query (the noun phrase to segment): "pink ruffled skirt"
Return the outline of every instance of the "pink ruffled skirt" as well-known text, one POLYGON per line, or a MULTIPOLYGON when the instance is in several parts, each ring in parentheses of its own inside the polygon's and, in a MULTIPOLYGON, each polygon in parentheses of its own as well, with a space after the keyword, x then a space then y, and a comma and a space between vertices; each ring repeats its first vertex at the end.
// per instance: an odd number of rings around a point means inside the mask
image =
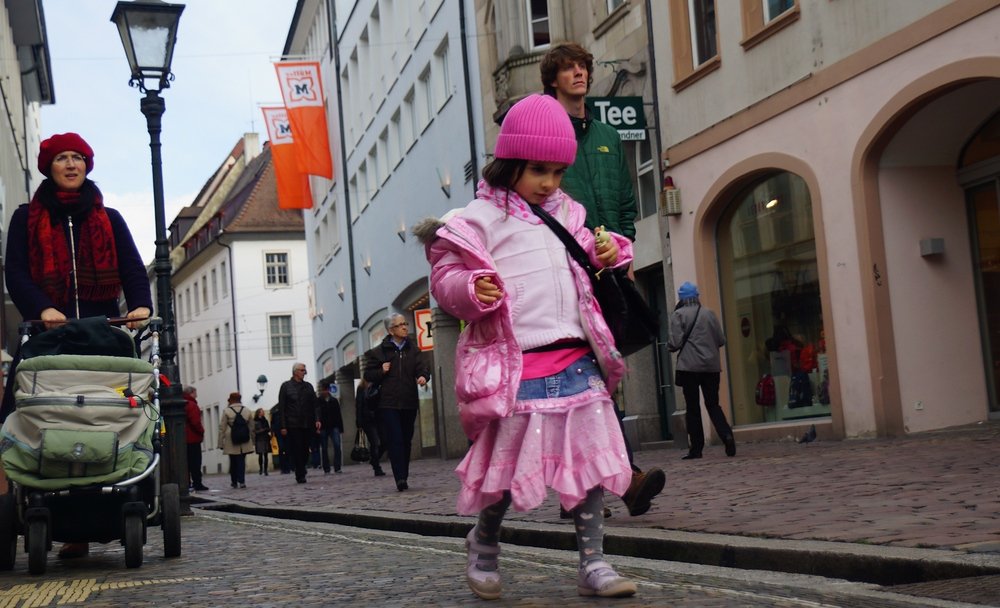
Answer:
POLYGON ((581 502, 590 489, 599 486, 620 497, 628 489, 632 474, 620 428, 610 397, 604 390, 589 390, 573 396, 518 402, 514 416, 495 420, 481 433, 456 470, 462 484, 457 503, 458 514, 473 515, 500 500, 504 491, 511 491, 513 509, 524 512, 543 504, 549 487, 559 494, 560 502, 565 509, 571 509, 581 502))

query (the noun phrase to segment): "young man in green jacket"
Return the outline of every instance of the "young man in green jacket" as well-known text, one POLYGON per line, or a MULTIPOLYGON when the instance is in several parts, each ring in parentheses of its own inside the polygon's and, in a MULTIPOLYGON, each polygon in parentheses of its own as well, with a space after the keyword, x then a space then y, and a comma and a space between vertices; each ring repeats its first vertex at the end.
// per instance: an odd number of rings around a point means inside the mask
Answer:
MULTIPOLYGON (((636 208, 632 182, 620 137, 614 128, 594 119, 586 110, 585 99, 593 79, 593 55, 577 43, 565 43, 553 47, 542 59, 540 65, 541 79, 545 93, 557 99, 566 110, 574 127, 578 144, 575 163, 566 169, 560 188, 584 206, 587 212, 585 224, 590 230, 603 225, 606 230, 625 235, 634 241, 636 208)), ((633 472, 632 483, 622 498, 631 516, 638 516, 647 512, 654 497, 661 492, 665 484, 665 473, 659 468, 651 468, 644 472, 634 464, 633 452, 622 427, 622 431, 633 472)), ((616 413, 621 421, 622 414, 615 402, 616 413)))

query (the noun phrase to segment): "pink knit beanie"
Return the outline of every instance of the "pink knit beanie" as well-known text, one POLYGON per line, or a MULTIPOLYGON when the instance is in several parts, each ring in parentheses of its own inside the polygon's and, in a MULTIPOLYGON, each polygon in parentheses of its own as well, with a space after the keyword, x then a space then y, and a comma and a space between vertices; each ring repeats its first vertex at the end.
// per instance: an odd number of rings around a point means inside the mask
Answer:
POLYGON ((502 123, 495 149, 495 158, 563 163, 569 165, 575 161, 577 144, 573 127, 566 111, 556 99, 546 95, 532 94, 519 101, 509 110, 502 123))

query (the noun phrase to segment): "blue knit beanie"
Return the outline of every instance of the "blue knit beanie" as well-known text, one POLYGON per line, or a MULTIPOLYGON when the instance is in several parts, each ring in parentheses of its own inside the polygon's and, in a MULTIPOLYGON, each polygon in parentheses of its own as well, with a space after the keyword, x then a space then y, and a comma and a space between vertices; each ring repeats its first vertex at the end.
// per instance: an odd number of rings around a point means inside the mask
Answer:
POLYGON ((678 296, 680 300, 685 300, 695 298, 699 296, 699 292, 696 286, 689 282, 684 282, 678 290, 678 296))

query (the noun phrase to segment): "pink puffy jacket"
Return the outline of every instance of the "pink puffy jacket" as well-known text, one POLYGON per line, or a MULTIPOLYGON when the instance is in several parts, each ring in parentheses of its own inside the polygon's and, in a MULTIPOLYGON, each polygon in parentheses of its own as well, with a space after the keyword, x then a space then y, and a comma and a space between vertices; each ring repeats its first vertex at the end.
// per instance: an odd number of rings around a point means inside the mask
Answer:
MULTIPOLYGON (((514 333, 507 298, 490 305, 482 304, 474 295, 474 280, 486 275, 497 276, 498 288, 505 290, 494 263, 477 230, 459 214, 443 224, 438 220, 427 220, 413 230, 424 243, 427 257, 432 266, 431 293, 443 310, 468 323, 459 338, 456 351, 455 387, 461 423, 468 437, 474 441, 491 420, 513 415, 522 371, 522 355, 514 333)), ((613 393, 625 370, 624 362, 595 300, 585 271, 572 261, 570 265, 580 298, 580 310, 585 332, 604 376, 609 393, 613 393)), ((563 196, 570 205, 566 226, 589 253, 594 251, 594 237, 584 225, 585 210, 558 190, 555 196, 563 196)), ((620 250, 615 267, 627 266, 632 261, 632 245, 626 237, 612 233, 620 250)), ((592 263, 599 266, 592 252, 592 263)))

